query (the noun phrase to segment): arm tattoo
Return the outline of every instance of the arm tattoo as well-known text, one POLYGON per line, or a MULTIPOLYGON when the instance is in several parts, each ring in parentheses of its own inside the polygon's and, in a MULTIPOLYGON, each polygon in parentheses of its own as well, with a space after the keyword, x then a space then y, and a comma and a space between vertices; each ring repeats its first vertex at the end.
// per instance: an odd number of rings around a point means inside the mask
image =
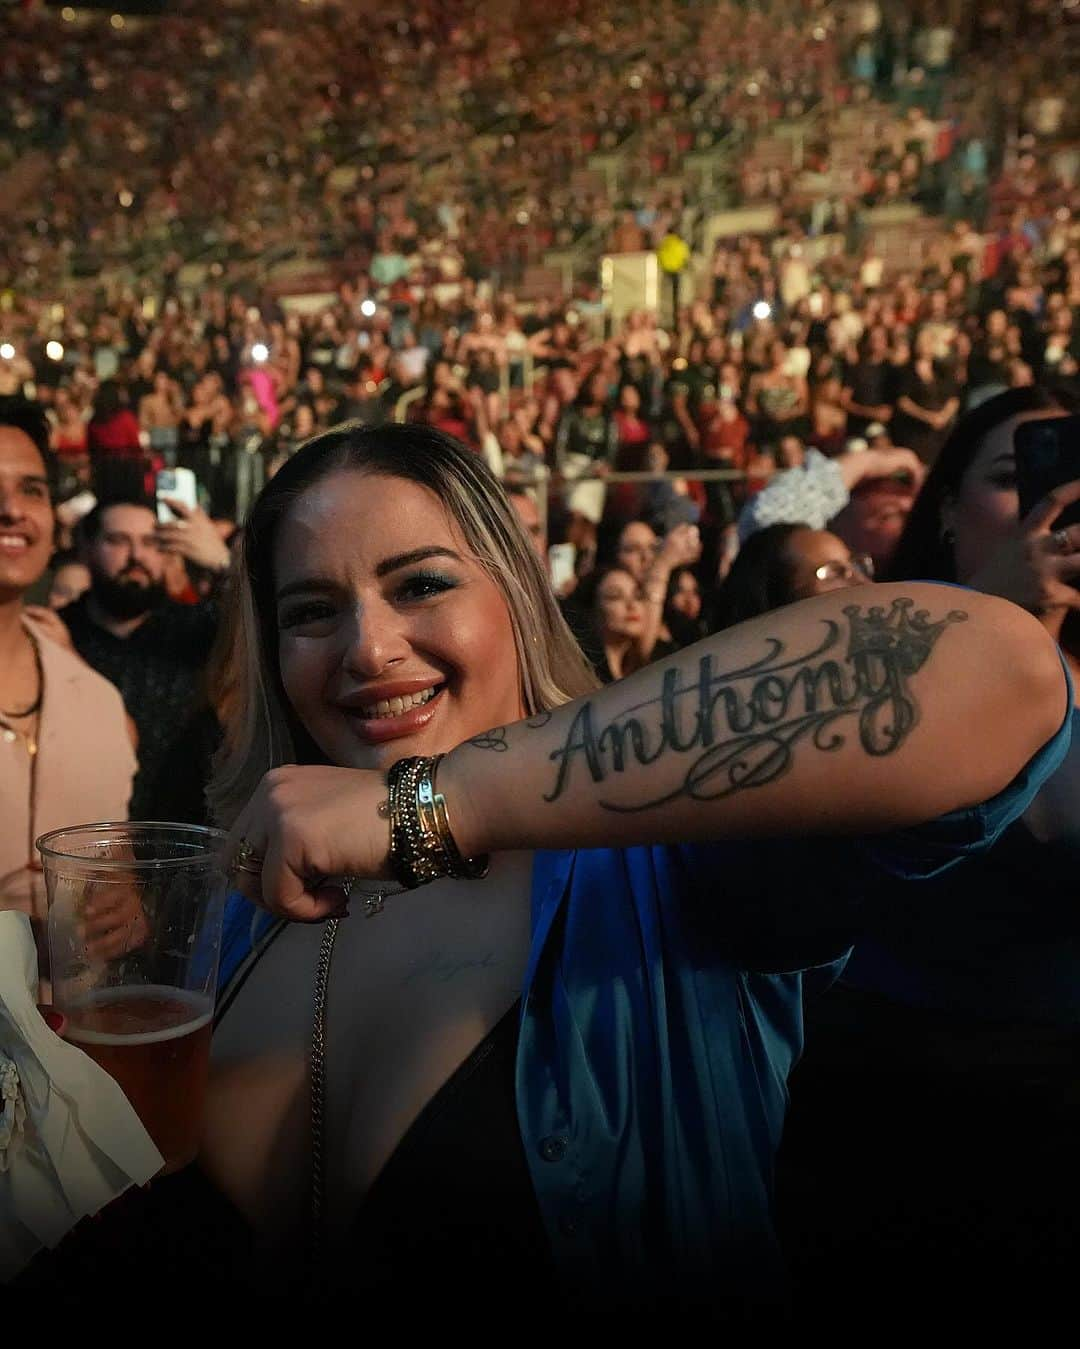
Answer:
POLYGON ((506 726, 499 726, 479 734, 469 739, 465 742, 475 748, 485 750, 502 753, 510 749, 506 737, 506 726))
POLYGON ((792 767, 796 745, 807 738, 818 751, 835 751, 846 743, 845 717, 852 720, 863 750, 871 756, 886 756, 900 747, 918 721, 918 710, 907 681, 924 666, 944 629, 968 617, 957 609, 935 622, 910 599, 896 599, 888 609, 851 604, 843 610, 848 623, 826 620, 822 640, 812 651, 789 656, 781 639, 769 638, 764 656, 730 672, 714 669, 714 654, 700 656, 695 677, 671 666, 662 673, 659 693, 599 725, 593 699, 580 705, 561 746, 549 756, 556 767, 555 783, 543 800, 553 803, 566 791, 574 766, 580 761, 595 784, 607 783, 626 769, 650 765, 674 754, 691 756, 681 781, 669 790, 631 802, 600 801, 604 809, 627 813, 663 805, 681 797, 708 802, 777 780, 792 767))
MULTIPOLYGON (((505 752, 510 748, 507 739, 507 727, 498 726, 472 737, 465 742, 475 748, 500 753, 505 752)), ((549 711, 541 711, 526 720, 523 724, 529 729, 541 729, 551 721, 553 713, 549 711)))

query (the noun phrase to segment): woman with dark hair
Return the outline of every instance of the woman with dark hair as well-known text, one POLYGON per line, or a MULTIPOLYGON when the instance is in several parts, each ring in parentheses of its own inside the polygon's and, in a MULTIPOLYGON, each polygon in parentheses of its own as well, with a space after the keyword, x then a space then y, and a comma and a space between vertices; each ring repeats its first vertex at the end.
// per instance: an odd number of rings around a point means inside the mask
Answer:
POLYGON ((658 640, 654 631, 652 641, 648 640, 645 601, 637 582, 628 571, 616 566, 595 571, 588 579, 584 586, 592 601, 594 626, 597 644, 602 654, 595 667, 601 682, 608 684, 621 679, 646 665, 651 659, 670 654, 675 649, 671 643, 658 640))
POLYGON ((100 499, 116 495, 130 495, 139 491, 152 492, 149 459, 141 446, 139 422, 126 403, 119 385, 113 380, 104 380, 98 388, 90 421, 87 427, 87 447, 90 455, 95 492, 100 499))
POLYGON ((779 523, 756 531, 743 543, 717 596, 713 628, 720 631, 799 600, 850 586, 864 584, 873 579, 873 564, 868 557, 852 554, 845 543, 827 530, 818 530, 799 524, 779 523))
MULTIPOLYGON (((880 904, 871 908, 839 985, 808 1009, 808 1053, 792 1082, 792 1112, 781 1161, 779 1199, 782 1223, 804 1298, 823 1309, 855 1287, 871 1307, 904 1300, 918 1318, 937 1313, 943 1298, 963 1309, 968 1332, 983 1307, 991 1324, 1006 1312, 1054 1319, 1071 1311, 1080 1180, 1075 1144, 1080 1122, 1075 1066, 1080 1062, 1080 912, 1076 900, 1080 834, 1080 756, 1074 749, 1017 822, 966 868, 927 880, 900 914, 893 905, 901 887, 883 875, 880 904)), ((1026 421, 1066 416, 1064 398, 1042 386, 1002 392, 959 419, 926 480, 890 565, 891 578, 946 580, 1009 599, 1034 613, 1059 644, 1074 675, 1080 668, 1075 612, 1080 608, 1080 526, 1055 528, 1056 515, 1080 496, 1079 480, 1020 518, 1013 433, 1026 421)))
POLYGON ((674 568, 668 579, 661 632, 661 637, 669 638, 673 649, 680 649, 704 638, 709 632, 704 611, 704 599, 699 581, 694 569, 688 566, 674 568))
MULTIPOLYGON (((989 568, 999 573, 1004 559, 1016 556, 1018 540, 1041 539, 1038 552, 1053 557, 1052 519, 1027 528, 1019 518, 1013 436, 1017 426, 1029 420, 1067 415, 1070 407, 1063 394, 1035 385, 1008 390, 989 399, 959 419, 926 479, 912 507, 889 568, 890 578, 918 577, 968 584, 979 590, 989 568)), ((1020 580, 1005 597, 1031 608, 1032 591, 1029 584, 1020 580)), ((1059 605, 1069 597, 1058 594, 1059 605)))
POLYGON ((934 354, 930 332, 924 329, 916 338, 914 356, 909 366, 901 372, 897 387, 896 410, 890 430, 895 444, 914 450, 925 463, 931 464, 935 461, 959 408, 957 385, 950 375, 946 374, 934 354))

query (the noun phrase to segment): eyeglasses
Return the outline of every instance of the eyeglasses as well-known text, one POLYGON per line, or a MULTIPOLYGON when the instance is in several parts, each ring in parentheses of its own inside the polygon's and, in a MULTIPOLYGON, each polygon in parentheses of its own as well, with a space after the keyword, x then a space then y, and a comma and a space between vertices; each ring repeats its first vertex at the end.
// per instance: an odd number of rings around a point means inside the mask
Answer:
POLYGON ((823 582, 840 580, 849 581, 869 581, 874 579, 874 560, 867 554, 852 555, 850 561, 835 560, 827 562, 816 568, 814 575, 816 579, 823 582))

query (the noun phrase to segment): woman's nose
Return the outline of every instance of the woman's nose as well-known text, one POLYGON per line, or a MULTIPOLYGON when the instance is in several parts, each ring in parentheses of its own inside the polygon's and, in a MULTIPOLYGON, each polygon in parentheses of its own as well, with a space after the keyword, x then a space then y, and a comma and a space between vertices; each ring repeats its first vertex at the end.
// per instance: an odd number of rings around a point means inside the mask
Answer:
POLYGON ((389 666, 404 660, 411 650, 406 628, 406 621, 389 606, 381 603, 370 603, 357 607, 343 664, 348 671, 364 679, 370 679, 379 675, 389 666))

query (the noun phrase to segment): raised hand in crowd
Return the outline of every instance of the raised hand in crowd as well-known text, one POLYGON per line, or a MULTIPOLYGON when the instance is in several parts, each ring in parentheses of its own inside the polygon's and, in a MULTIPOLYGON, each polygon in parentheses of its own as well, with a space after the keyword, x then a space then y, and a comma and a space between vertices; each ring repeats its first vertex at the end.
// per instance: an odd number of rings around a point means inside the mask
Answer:
POLYGON ((179 518, 173 522, 159 523, 156 534, 161 550, 178 555, 186 561, 212 572, 219 573, 226 571, 230 564, 230 553, 216 525, 203 510, 191 507, 173 498, 161 498, 164 502, 179 518))

